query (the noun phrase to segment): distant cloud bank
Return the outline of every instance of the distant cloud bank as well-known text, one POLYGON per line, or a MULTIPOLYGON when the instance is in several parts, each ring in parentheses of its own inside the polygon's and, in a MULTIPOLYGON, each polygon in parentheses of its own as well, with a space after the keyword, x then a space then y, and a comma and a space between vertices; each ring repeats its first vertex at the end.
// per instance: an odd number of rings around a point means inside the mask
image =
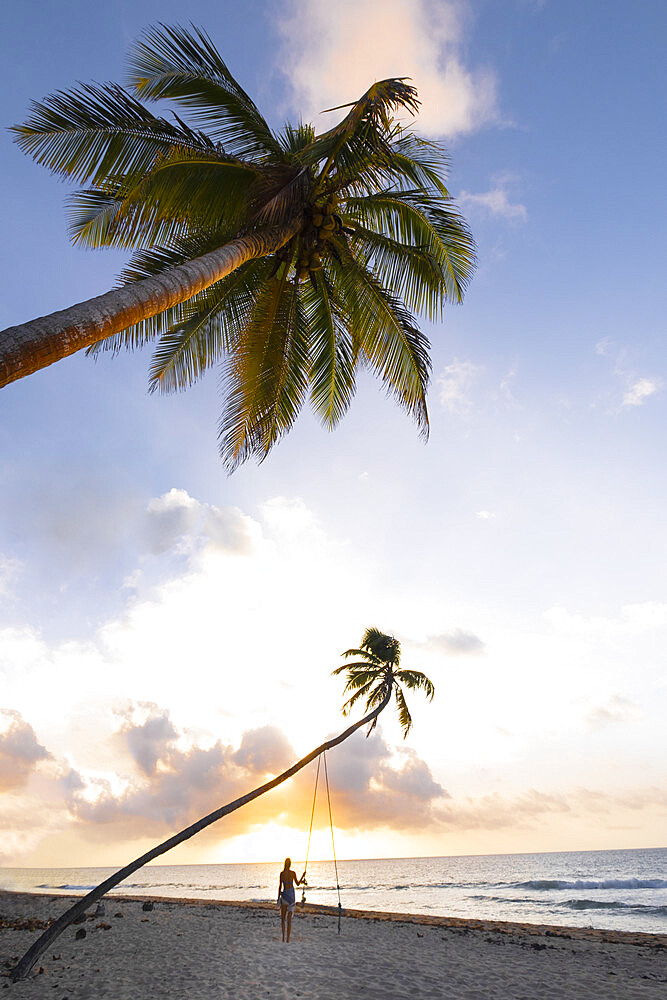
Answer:
MULTIPOLYGON (((285 734, 273 725, 245 731, 237 748, 220 739, 208 747, 191 742, 173 723, 167 711, 154 704, 128 705, 115 735, 114 777, 70 769, 66 761, 58 761, 40 744, 30 724, 15 712, 4 712, 10 724, 0 736, 0 776, 4 777, 0 835, 0 861, 7 866, 17 864, 55 831, 67 831, 92 842, 114 844, 145 838, 158 838, 182 828, 261 783, 293 763, 295 755, 285 734), (30 792, 25 785, 33 772, 37 782, 30 792)), ((433 777, 427 764, 411 748, 389 746, 377 730, 370 739, 358 732, 331 754, 329 773, 334 795, 336 828, 347 831, 383 830, 443 833, 448 830, 536 829, 555 814, 579 817, 665 809, 667 794, 652 786, 616 793, 584 788, 549 794, 533 787, 514 795, 491 794, 453 798, 433 777)), ((312 765, 278 788, 225 818, 224 829, 215 824, 198 835, 198 841, 208 843, 256 830, 270 822, 300 829, 312 803, 313 773, 312 765)), ((633 708, 618 697, 601 709, 595 724, 613 721, 633 708)), ((316 812, 315 829, 327 827, 328 813, 316 812)), ((450 640, 432 636, 431 644, 450 640)))

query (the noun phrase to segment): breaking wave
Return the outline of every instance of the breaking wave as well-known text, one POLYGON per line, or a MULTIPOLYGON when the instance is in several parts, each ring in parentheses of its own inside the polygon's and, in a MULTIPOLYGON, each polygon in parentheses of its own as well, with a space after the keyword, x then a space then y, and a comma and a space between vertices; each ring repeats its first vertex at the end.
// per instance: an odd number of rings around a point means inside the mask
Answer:
POLYGON ((646 879, 631 878, 627 879, 579 880, 574 881, 558 880, 530 880, 525 882, 511 883, 512 887, 539 890, 551 890, 568 889, 572 890, 597 889, 656 889, 667 888, 667 880, 659 879, 646 879))

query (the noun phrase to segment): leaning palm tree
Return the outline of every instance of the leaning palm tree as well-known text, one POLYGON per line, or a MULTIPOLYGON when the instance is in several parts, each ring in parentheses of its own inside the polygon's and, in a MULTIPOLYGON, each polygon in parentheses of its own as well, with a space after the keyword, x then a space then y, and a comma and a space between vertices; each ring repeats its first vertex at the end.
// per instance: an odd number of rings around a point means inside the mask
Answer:
POLYGON ((79 246, 132 248, 134 253, 121 275, 121 286, 98 297, 0 333, 0 387, 82 349, 117 351, 155 341, 149 388, 167 392, 188 387, 216 362, 221 362, 223 399, 220 435, 222 457, 231 468, 253 455, 261 460, 292 425, 307 396, 323 425, 333 427, 347 410, 355 391, 356 373, 362 366, 371 370, 427 435, 426 391, 430 374, 429 343, 412 314, 439 319, 446 302, 460 302, 474 267, 474 242, 446 187, 447 156, 443 148, 398 123, 397 116, 418 111, 417 91, 402 78, 375 82, 334 127, 318 136, 310 124, 289 125, 275 133, 228 69, 209 37, 199 29, 160 25, 148 30, 129 52, 129 86, 87 84, 48 96, 14 132, 18 145, 39 164, 85 187, 70 199, 70 233, 79 246), (180 105, 188 119, 153 115, 140 99, 180 105))
POLYGON ((359 650, 348 650, 342 656, 360 655, 364 663, 345 664, 332 672, 337 675, 345 671, 348 676, 344 691, 354 692, 343 706, 343 715, 348 714, 352 706, 361 698, 365 698, 366 715, 339 735, 325 742, 275 778, 232 802, 219 808, 151 850, 112 875, 80 899, 48 927, 21 958, 10 974, 12 981, 17 982, 28 974, 37 959, 62 932, 68 926, 114 887, 149 862, 192 837, 213 823, 250 802, 286 781, 323 753, 339 745, 364 725, 369 724, 368 736, 376 725, 378 716, 389 703, 394 693, 399 714, 399 721, 405 737, 412 723, 400 684, 410 689, 422 689, 431 700, 434 693, 433 683, 420 671, 399 669, 400 644, 397 639, 371 627, 366 631, 359 650))

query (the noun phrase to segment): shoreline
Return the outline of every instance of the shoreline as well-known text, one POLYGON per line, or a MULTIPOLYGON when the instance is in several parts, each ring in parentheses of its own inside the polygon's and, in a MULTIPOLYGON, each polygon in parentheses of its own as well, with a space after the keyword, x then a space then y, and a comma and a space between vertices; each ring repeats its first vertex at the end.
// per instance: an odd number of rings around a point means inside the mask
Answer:
MULTIPOLYGON (((538 924, 390 911, 363 910, 343 907, 341 912, 343 917, 378 922, 403 923, 473 931, 553 937, 569 940, 587 940, 608 943, 620 943, 667 950, 667 933, 639 932, 556 924, 538 924)), ((252 910, 275 912, 277 906, 270 902, 248 900, 244 901, 194 897, 175 897, 145 894, 114 894, 103 897, 103 902, 109 905, 114 901, 176 905, 252 910)), ((63 910, 86 894, 37 892, 0 889, 0 908, 4 897, 47 900, 52 901, 63 900, 63 910)), ((337 906, 306 903, 304 907, 297 903, 296 912, 299 916, 318 915, 337 916, 337 906)))
POLYGON ((410 996, 425 1000, 547 1000, 607 1000, 611 994, 627 1000, 657 1000, 665 995, 667 980, 667 935, 515 923, 379 911, 342 910, 342 935, 337 934, 337 908, 311 904, 296 909, 291 944, 282 944, 276 904, 175 897, 112 895, 104 898, 105 914, 94 916, 95 903, 81 923, 67 927, 40 957, 26 980, 10 985, 9 971, 49 922, 82 896, 0 890, 0 977, 0 987, 12 990, 5 995, 20 1000, 41 1000, 46 996, 79 1000, 95 997, 122 1000, 143 996, 171 1000, 255 1000, 268 995, 286 1000, 298 996, 314 1000, 402 1000, 410 996))

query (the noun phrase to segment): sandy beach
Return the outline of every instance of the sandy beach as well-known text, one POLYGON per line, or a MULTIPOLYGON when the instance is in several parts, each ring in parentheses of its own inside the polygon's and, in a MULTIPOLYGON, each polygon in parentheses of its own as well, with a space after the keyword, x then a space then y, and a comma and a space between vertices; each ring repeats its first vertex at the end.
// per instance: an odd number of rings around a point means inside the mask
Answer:
POLYGON ((319 1000, 362 998, 377 1000, 411 997, 456 1000, 560 1000, 580 998, 659 998, 667 993, 667 935, 645 935, 591 930, 346 911, 338 937, 336 915, 315 907, 297 908, 291 945, 282 944, 277 909, 265 904, 237 904, 153 898, 154 910, 143 910, 143 899, 123 897, 106 899, 104 917, 89 916, 83 924, 70 926, 37 963, 27 980, 11 985, 7 971, 41 931, 38 927, 65 910, 69 897, 0 892, 0 984, 15 998, 70 1000, 98 997, 208 1000, 214 998, 298 997, 319 1000), (74 937, 84 927, 86 938, 74 937))

